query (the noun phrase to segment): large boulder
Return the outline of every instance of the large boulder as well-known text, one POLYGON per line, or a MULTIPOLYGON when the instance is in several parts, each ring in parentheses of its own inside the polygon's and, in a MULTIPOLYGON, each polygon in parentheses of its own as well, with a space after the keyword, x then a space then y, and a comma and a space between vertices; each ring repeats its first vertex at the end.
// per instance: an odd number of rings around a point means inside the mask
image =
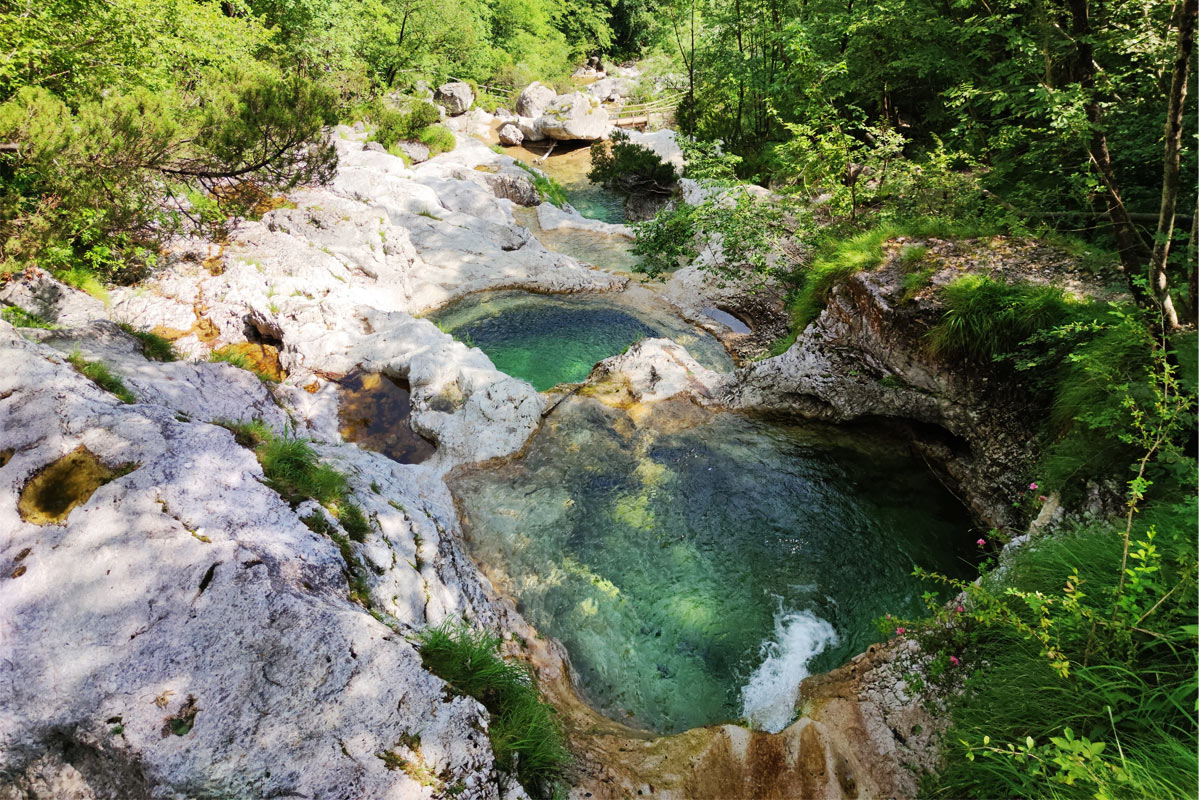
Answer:
POLYGON ((541 115, 545 109, 556 97, 556 91, 538 82, 534 82, 525 88, 520 94, 516 103, 515 109, 518 116, 535 118, 541 115))
POLYGON ((546 136, 559 140, 576 140, 595 141, 603 139, 609 134, 610 126, 607 111, 601 106, 600 101, 591 95, 576 92, 558 97, 546 107, 545 112, 537 120, 538 127, 546 136))
POLYGON ((525 138, 524 134, 518 126, 511 123, 507 123, 500 128, 498 132, 498 139, 501 144, 507 146, 516 146, 522 144, 525 138))
POLYGON ((523 135, 525 141, 541 141, 545 139, 546 135, 542 130, 540 126, 540 117, 534 118, 521 116, 517 119, 516 124, 523 135))
POLYGON ((471 87, 464 82, 456 81, 441 85, 437 90, 434 98, 437 103, 443 107, 450 116, 455 116, 465 113, 473 104, 475 97, 471 87))
POLYGON ((605 77, 587 86, 587 92, 602 102, 617 102, 630 93, 634 87, 634 82, 630 79, 618 77, 605 77))

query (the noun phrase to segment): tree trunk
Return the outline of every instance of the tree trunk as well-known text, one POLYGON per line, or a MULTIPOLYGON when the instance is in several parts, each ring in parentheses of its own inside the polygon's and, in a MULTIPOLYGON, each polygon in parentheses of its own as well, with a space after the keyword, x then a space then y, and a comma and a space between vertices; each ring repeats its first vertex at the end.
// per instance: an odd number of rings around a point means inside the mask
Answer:
POLYGON ((1136 300, 1146 304, 1148 297, 1139 280, 1151 252, 1136 229, 1122 200, 1116 181, 1103 122, 1099 98, 1095 92, 1095 66, 1093 48, 1091 43, 1092 31, 1087 0, 1067 0, 1073 18, 1071 32, 1076 44, 1076 51, 1073 76, 1088 97, 1085 109, 1091 132, 1088 154, 1091 162, 1096 169, 1105 188, 1104 199, 1111 220, 1119 254, 1131 292, 1136 300))
POLYGON ((1150 266, 1150 281, 1154 297, 1160 308, 1166 326, 1173 329, 1179 327, 1179 320, 1171 298, 1167 264, 1175 223, 1176 206, 1180 187, 1180 163, 1184 107, 1186 98, 1188 73, 1195 41, 1195 28, 1197 21, 1197 0, 1182 0, 1176 11, 1175 20, 1177 32, 1176 56, 1174 61, 1165 130, 1164 163, 1162 194, 1158 224, 1150 266))

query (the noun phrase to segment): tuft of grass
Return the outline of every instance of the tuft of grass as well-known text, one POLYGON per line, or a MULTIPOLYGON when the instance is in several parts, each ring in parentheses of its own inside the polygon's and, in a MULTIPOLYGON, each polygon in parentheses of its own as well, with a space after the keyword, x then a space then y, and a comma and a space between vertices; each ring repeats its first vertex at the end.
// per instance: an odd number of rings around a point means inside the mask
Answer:
POLYGON ((237 422, 226 420, 217 420, 215 424, 222 426, 233 433, 238 444, 249 449, 255 449, 260 445, 276 435, 261 419, 255 419, 248 422, 237 422))
POLYGON ((163 362, 169 362, 178 360, 178 356, 171 341, 161 336, 148 331, 141 331, 126 323, 118 323, 119 328, 130 335, 138 339, 143 353, 147 359, 163 362))
POLYGON ((990 361, 997 356, 1008 352, 1037 332, 1067 320, 1071 314, 1073 305, 1061 288, 1026 284, 1008 284, 978 275, 966 275, 945 286, 943 292, 946 310, 941 320, 928 334, 929 348, 935 355, 966 358, 978 361, 990 361))
POLYGON ((792 307, 794 330, 801 330, 817 317, 824 308, 829 292, 842 279, 857 272, 875 268, 882 262, 884 256, 883 245, 890 239, 901 234, 898 229, 889 225, 882 225, 834 243, 817 256, 805 274, 804 281, 796 302, 792 307))
POLYGON ((78 266, 54 271, 53 275, 56 279, 65 284, 81 290, 101 301, 107 306, 110 302, 110 296, 100 279, 90 270, 78 266))
POLYGON ((356 504, 346 501, 339 505, 338 512, 339 521, 351 540, 358 542, 364 542, 371 531, 371 525, 362 509, 356 504))
POLYGON ((227 363, 238 368, 249 371, 253 371, 249 361, 242 355, 235 352, 223 350, 216 350, 209 354, 209 361, 216 363, 227 363))
POLYGON ((136 398, 133 394, 124 384, 120 377, 113 373, 106 363, 99 361, 88 361, 84 359, 79 351, 75 350, 67 358, 68 362, 81 374, 88 378, 99 387, 113 394, 125 403, 132 404, 136 402, 136 398))
POLYGON ((561 209, 568 201, 565 190, 559 182, 553 178, 518 160, 514 164, 530 174, 539 197, 544 202, 549 202, 561 209))
POLYGON ((424 217, 437 221, 441 221, 443 219, 431 212, 424 210, 422 210, 417 212, 418 215, 424 217))
POLYGON ((347 493, 345 477, 332 467, 320 463, 316 454, 307 440, 290 436, 278 436, 272 435, 255 449, 269 486, 294 505, 311 498, 324 505, 334 504, 347 493))
POLYGON ((4 307, 0 312, 0 318, 7 322, 15 327, 53 329, 57 327, 40 316, 32 312, 27 311, 18 306, 13 305, 4 307))
POLYGON ((515 774, 525 789, 544 797, 554 797, 561 789, 561 775, 571 758, 563 732, 552 708, 541 699, 528 666, 505 660, 499 653, 501 638, 487 631, 474 630, 464 623, 449 620, 438 626, 427 628, 418 635, 421 656, 426 668, 443 679, 457 691, 479 700, 492 716, 489 734, 498 767, 515 774))

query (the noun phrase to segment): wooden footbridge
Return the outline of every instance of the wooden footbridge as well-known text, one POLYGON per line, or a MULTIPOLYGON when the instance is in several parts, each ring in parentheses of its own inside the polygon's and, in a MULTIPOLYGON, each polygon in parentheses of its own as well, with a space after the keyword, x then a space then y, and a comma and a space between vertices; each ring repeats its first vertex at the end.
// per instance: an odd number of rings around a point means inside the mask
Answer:
POLYGON ((609 107, 609 112, 615 125, 621 127, 643 129, 650 124, 652 116, 658 115, 663 116, 673 114, 684 93, 680 92, 667 96, 659 97, 649 102, 640 104, 631 104, 609 107))

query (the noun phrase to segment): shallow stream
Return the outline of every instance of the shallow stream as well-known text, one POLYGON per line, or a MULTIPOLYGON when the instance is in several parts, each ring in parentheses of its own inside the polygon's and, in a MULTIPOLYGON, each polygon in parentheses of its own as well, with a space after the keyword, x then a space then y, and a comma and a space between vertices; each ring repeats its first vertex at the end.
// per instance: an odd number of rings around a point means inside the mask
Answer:
MULTIPOLYGON (((973 569, 973 536, 966 511, 906 445, 881 430, 828 426, 703 409, 685 400, 619 410, 578 394, 558 404, 518 459, 457 471, 449 480, 475 560, 536 627, 564 642, 586 700, 611 718, 663 734, 737 719, 764 730, 779 731, 793 720, 798 686, 808 674, 834 668, 880 638, 877 619, 921 612, 920 594, 930 588, 911 577, 914 565, 964 578, 973 569)), ((595 363, 650 335, 674 339, 705 367, 728 372, 733 360, 716 338, 680 319, 646 286, 611 294, 553 296, 510 291, 473 294, 430 315, 444 330, 485 351, 500 370, 528 381, 538 390, 585 379, 595 363)), ((554 154, 541 166, 567 186, 571 201, 588 216, 620 222, 612 196, 586 184, 587 149, 554 154)), ((620 269, 627 244, 605 236, 549 233, 524 221, 547 246, 608 269, 620 269)), ((742 321, 715 307, 704 313, 738 331, 748 330, 742 321)))

